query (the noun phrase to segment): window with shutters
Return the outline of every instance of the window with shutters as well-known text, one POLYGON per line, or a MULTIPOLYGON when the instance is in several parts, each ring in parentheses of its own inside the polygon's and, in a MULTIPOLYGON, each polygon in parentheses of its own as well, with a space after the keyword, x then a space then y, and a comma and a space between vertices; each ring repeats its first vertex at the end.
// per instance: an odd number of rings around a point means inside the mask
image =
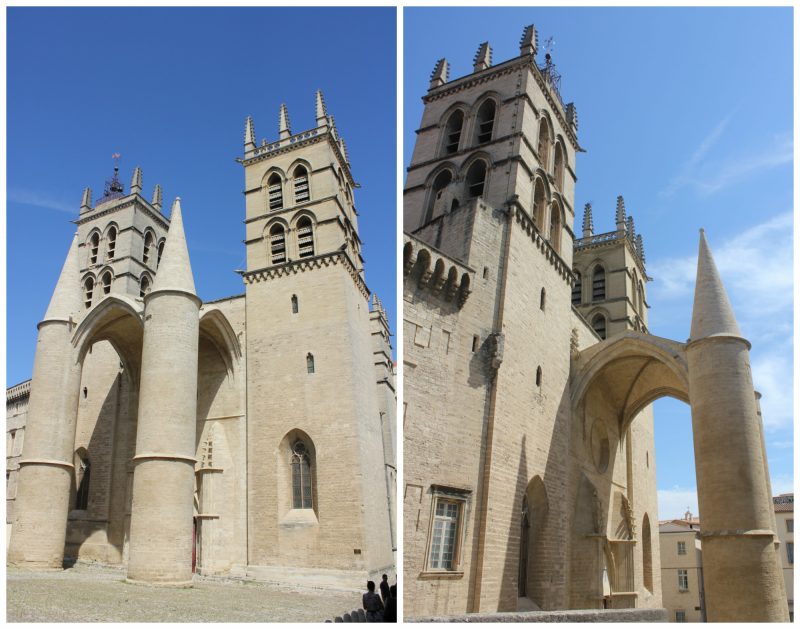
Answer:
POLYGON ((298 253, 299 257, 302 258, 310 257, 314 255, 314 242, 313 225, 311 219, 307 215, 298 220, 297 225, 298 253))
POLYGON ((274 173, 268 180, 268 207, 270 211, 278 210, 283 208, 282 184, 280 175, 274 173))
POLYGON ((294 171, 294 186, 295 204, 300 204, 310 201, 309 179, 307 169, 303 166, 298 166, 294 171))
POLYGON ((278 264, 285 263, 287 259, 286 250, 286 243, 285 230, 283 226, 279 224, 275 224, 270 230, 270 242, 271 264, 278 264))
POLYGON ((117 233, 117 229, 115 226, 111 226, 107 233, 107 252, 106 259, 110 260, 114 259, 116 246, 117 233))
POLYGON ((603 301, 606 297, 606 290, 605 273, 604 269, 601 265, 597 265, 594 270, 592 277, 592 301, 603 301))

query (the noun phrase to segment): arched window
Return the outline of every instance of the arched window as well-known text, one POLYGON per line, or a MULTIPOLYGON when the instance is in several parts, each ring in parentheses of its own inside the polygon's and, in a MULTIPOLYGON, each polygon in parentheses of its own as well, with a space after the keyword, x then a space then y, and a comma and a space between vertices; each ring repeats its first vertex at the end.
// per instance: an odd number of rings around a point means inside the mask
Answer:
POLYGON ((444 148, 444 154, 447 155, 458 152, 463 125, 464 115, 461 110, 456 110, 449 117, 445 127, 444 148))
POLYGON ((640 317, 643 317, 645 309, 644 295, 643 282, 639 279, 638 286, 638 295, 639 311, 640 317))
POLYGON ((550 139, 549 127, 546 118, 543 116, 540 121, 538 142, 538 146, 537 150, 541 166, 546 172, 548 169, 548 158, 550 139))
POLYGON ((575 274, 575 282, 572 288, 572 304, 576 306, 580 305, 582 302, 582 277, 580 273, 576 271, 575 274))
POLYGON ((482 144, 491 141, 495 117, 496 109, 495 101, 491 99, 487 99, 481 106, 478 111, 476 119, 476 144, 482 144))
POLYGON ((98 260, 99 244, 100 238, 99 233, 95 232, 91 236, 89 244, 90 249, 89 256, 89 261, 90 265, 96 264, 98 260))
POLYGON ((541 387, 542 381, 542 370, 541 366, 537 366, 536 377, 536 385, 537 387, 541 387))
POLYGON ((481 197, 484 193, 485 182, 486 176, 486 163, 482 160, 476 160, 470 167, 467 173, 466 178, 467 193, 469 198, 481 197))
POLYGON ((157 257, 156 268, 160 267, 160 263, 164 249, 165 244, 165 240, 161 240, 158 246, 157 251, 157 257))
POLYGON ((309 352, 306 357, 307 369, 307 373, 311 374, 315 374, 315 363, 313 354, 309 352))
POLYGON ((314 255, 314 244, 313 227, 311 219, 306 215, 298 220, 297 225, 298 253, 300 258, 310 257, 314 255))
POLYGON ((90 277, 85 280, 84 285, 84 304, 87 309, 91 308, 93 295, 94 285, 94 279, 90 277))
POLYGON ((557 204, 553 203, 551 207, 549 240, 551 245, 556 252, 556 253, 560 254, 560 245, 561 229, 560 212, 557 204))
POLYGON ((150 282, 147 276, 143 275, 140 280, 140 297, 143 298, 150 292, 150 282))
POLYGON ((90 477, 91 466, 88 453, 82 448, 76 452, 77 463, 76 470, 76 492, 75 509, 80 510, 88 510, 90 477))
POLYGON ((428 223, 435 214, 439 214, 438 210, 441 203, 447 187, 452 181, 452 174, 450 170, 442 170, 434 180, 431 191, 431 196, 424 223, 428 223))
POLYGON ((546 291, 544 287, 541 289, 540 298, 540 308, 543 312, 545 310, 546 300, 546 291))
POLYGON ((605 272, 601 265, 597 265, 594 269, 592 277, 592 301, 603 301, 606 297, 605 272))
POLYGON ((643 568, 643 580, 645 588, 652 593, 653 591, 652 545, 651 538, 651 529, 648 514, 645 513, 643 520, 642 529, 643 568))
POLYGON ((555 184, 559 190, 563 191, 564 177, 564 152, 561 143, 557 142, 555 147, 554 166, 554 170, 555 184))
POLYGON ((114 258, 115 252, 117 233, 117 229, 115 226, 111 226, 107 233, 107 252, 106 259, 111 260, 114 258))
POLYGON ((273 264, 278 264, 286 262, 286 243, 284 227, 280 224, 275 224, 270 230, 270 240, 271 262, 273 264))
POLYGON ((101 277, 101 282, 104 295, 108 295, 111 290, 112 276, 110 271, 106 271, 101 277))
POLYGON ((291 463, 292 473, 292 504, 294 509, 309 509, 313 508, 312 499, 312 477, 311 462, 308 450, 304 442, 297 440, 292 447, 291 463))
POLYGON ((283 208, 282 185, 280 174, 274 173, 268 178, 268 207, 270 211, 278 210, 283 208))
POLYGON ((153 244, 155 239, 152 231, 148 231, 145 235, 144 239, 143 256, 142 258, 143 264, 147 265, 152 251, 153 244))
POLYGON ((546 198, 544 185, 541 179, 537 179, 535 184, 533 210, 535 224, 540 233, 544 235, 545 221, 546 217, 545 213, 546 203, 546 198))
POLYGON ((604 340, 606 339, 606 318, 601 314, 596 314, 593 318, 591 323, 592 327, 599 337, 604 340))
POLYGON ((307 170, 304 166, 300 165, 294 169, 294 186, 295 204, 305 203, 310 200, 309 182, 307 170))

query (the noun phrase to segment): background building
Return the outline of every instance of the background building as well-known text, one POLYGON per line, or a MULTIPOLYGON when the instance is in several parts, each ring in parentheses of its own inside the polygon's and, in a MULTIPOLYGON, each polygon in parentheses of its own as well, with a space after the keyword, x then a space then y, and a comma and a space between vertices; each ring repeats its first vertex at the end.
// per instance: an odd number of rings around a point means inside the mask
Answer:
POLYGON ((702 559, 702 549, 699 520, 688 511, 683 519, 663 521, 659 522, 659 539, 661 558, 661 577, 663 606, 667 609, 669 622, 706 622, 705 614, 702 559))
POLYGON ((793 619, 793 567, 794 563, 793 530, 794 525, 793 510, 794 493, 786 493, 773 498, 778 537, 781 543, 781 558, 785 587, 787 595, 790 619, 793 619))

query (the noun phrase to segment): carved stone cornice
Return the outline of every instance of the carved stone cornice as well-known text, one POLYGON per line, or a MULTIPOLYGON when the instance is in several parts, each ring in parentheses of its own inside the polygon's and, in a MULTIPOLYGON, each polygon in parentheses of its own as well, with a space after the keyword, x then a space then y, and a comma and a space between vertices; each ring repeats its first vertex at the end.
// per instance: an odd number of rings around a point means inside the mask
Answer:
POLYGON ((369 298, 370 292, 364 280, 347 254, 343 251, 337 251, 332 253, 321 254, 313 257, 293 261, 279 265, 248 271, 238 271, 245 283, 252 284, 330 266, 343 265, 365 299, 369 298))
POLYGON ((144 198, 137 194, 126 196, 123 202, 109 207, 100 211, 91 210, 72 222, 77 225, 81 225, 92 221, 98 218, 112 214, 132 206, 136 206, 156 222, 160 224, 164 229, 168 229, 170 222, 164 215, 154 209, 144 198))

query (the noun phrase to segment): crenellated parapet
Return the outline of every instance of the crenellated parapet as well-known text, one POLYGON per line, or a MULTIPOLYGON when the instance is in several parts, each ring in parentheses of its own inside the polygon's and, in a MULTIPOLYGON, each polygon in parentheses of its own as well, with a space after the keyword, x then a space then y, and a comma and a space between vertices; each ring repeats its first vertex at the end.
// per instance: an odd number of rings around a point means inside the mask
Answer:
POLYGON ((459 308, 464 306, 471 292, 470 286, 475 274, 474 270, 410 235, 404 234, 403 271, 406 282, 413 283, 416 279, 416 285, 419 290, 425 291, 437 298, 447 302, 456 302, 459 308))

